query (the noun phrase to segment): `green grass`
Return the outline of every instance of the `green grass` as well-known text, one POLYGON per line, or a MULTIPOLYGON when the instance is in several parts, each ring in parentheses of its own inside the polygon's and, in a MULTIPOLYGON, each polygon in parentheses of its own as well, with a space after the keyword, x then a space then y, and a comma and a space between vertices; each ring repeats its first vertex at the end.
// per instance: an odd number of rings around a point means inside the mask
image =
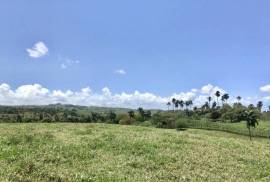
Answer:
MULTIPOLYGON (((206 120, 197 120, 199 121, 193 120, 186 120, 185 123, 186 127, 192 128, 203 129, 220 131, 224 131, 237 134, 246 135, 250 135, 246 126, 246 122, 234 123, 230 123, 214 122, 206 120)), ((259 125, 254 128, 251 129, 252 133, 252 136, 270 138, 270 121, 259 121, 259 125)))
POLYGON ((174 130, 159 129, 135 126, 129 126, 98 124, 32 124, 0 124, 0 181, 270 181, 270 139, 256 138, 250 142, 248 137, 244 136, 215 131, 192 129, 178 132, 174 130))

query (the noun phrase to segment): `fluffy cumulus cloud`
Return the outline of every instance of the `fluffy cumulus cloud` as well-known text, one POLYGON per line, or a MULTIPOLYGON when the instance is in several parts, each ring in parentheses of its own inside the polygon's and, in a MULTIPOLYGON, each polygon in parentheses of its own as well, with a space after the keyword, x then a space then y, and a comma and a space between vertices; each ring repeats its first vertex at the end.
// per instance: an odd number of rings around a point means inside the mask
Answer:
POLYGON ((45 44, 46 43, 44 43, 40 41, 41 42, 38 42, 31 48, 26 49, 26 52, 27 50, 29 56, 33 58, 39 58, 44 56, 47 55, 49 50, 45 44))
POLYGON ((267 92, 270 93, 270 85, 264 85, 266 86, 263 86, 259 89, 263 92, 267 92))
POLYGON ((220 91, 222 95, 223 94, 227 92, 221 88, 220 88, 216 86, 214 86, 210 84, 203 86, 200 91, 202 94, 210 95, 211 96, 215 96, 213 95, 217 92, 215 91, 220 91))
MULTIPOLYGON (((124 92, 116 94, 112 93, 109 88, 106 87, 101 90, 102 91, 97 93, 92 91, 89 87, 84 88, 78 91, 66 90, 50 90, 46 88, 39 84, 27 85, 23 85, 13 90, 8 84, 2 83, 4 84, 0 84, 0 101, 1 105, 42 105, 59 103, 66 104, 93 106, 120 107, 136 108, 140 107, 156 109, 166 109, 166 103, 173 98, 186 101, 187 100, 193 100, 194 105, 200 106, 205 103, 209 95, 214 97, 214 93, 218 90, 222 93, 226 93, 223 89, 209 84, 198 89, 191 89, 190 91, 184 92, 175 93, 171 95, 166 97, 162 97, 152 93, 135 91, 132 93, 128 93, 124 92)), ((248 104, 252 99, 246 98, 248 104)))

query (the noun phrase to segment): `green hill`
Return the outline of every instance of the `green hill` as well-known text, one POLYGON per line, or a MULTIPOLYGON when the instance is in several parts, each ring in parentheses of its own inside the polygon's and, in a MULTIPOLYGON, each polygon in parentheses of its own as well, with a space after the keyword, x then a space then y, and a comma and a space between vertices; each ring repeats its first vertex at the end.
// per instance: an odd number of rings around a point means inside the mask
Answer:
MULTIPOLYGON (((79 111, 80 113, 99 112, 99 113, 112 111, 118 114, 124 114, 131 110, 134 110, 135 112, 135 109, 125 108, 111 107, 107 107, 89 106, 85 106, 66 104, 52 104, 48 105, 30 105, 8 106, 0 105, 0 111, 2 111, 6 112, 6 110, 23 109, 29 109, 27 110, 34 109, 61 109, 66 110, 64 109, 70 110, 75 109, 79 111)), ((149 109, 154 113, 161 110, 153 109, 149 109)))
POLYGON ((248 137, 216 131, 211 131, 192 129, 181 131, 133 126, 128 126, 101 124, 68 124, 64 123, 50 124, 0 124, 0 181, 270 181, 270 139, 255 138, 251 143, 248 137))

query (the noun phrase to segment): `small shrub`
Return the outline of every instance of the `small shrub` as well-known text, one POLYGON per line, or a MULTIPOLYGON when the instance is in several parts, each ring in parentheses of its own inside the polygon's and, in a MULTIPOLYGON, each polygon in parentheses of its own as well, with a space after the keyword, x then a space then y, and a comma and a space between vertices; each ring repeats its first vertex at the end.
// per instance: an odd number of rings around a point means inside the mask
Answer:
POLYGON ((152 122, 150 121, 146 121, 140 124, 142 126, 149 127, 153 126, 152 122))
POLYGON ((189 119, 183 118, 179 119, 176 121, 176 127, 179 128, 188 128, 189 127, 188 120, 189 119))
POLYGON ((119 122, 119 124, 124 125, 131 125, 135 123, 137 121, 135 119, 131 118, 130 119, 127 115, 127 117, 123 117, 119 122))
POLYGON ((166 128, 171 129, 176 128, 176 120, 181 116, 177 113, 165 112, 158 112, 152 116, 151 120, 154 126, 158 127, 159 128, 166 128))

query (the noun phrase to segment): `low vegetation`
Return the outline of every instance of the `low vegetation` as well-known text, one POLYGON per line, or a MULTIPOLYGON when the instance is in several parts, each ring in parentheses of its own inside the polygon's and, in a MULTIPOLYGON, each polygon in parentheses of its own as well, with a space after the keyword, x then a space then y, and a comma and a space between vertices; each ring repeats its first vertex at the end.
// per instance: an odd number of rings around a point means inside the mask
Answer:
POLYGON ((270 137, 270 134, 268 128, 265 129, 259 125, 266 126, 264 123, 270 120, 270 112, 262 111, 263 104, 260 100, 256 106, 252 105, 246 106, 242 105, 240 96, 236 97, 237 101, 233 104, 228 104, 229 94, 221 94, 218 90, 215 95, 216 98, 208 97, 205 103, 200 107, 193 107, 193 101, 191 100, 184 101, 173 98, 170 102, 167 103, 168 109, 167 111, 157 110, 144 110, 142 107, 135 110, 116 108, 105 108, 65 105, 58 104, 45 106, 0 106, 0 122, 19 123, 29 123, 40 122, 44 123, 59 122, 86 123, 105 123, 127 125, 134 125, 151 126, 161 128, 194 128, 218 130, 247 135, 251 136, 270 137), (259 129, 254 129, 259 126, 259 129), (260 120, 264 122, 259 122, 260 120))
POLYGON ((251 143, 249 137, 215 131, 188 129, 184 131, 180 131, 137 126, 128 126, 101 124, 58 123, 54 124, 38 123, 12 124, 0 124, 0 181, 270 181, 270 141, 266 139, 255 138, 251 143))

